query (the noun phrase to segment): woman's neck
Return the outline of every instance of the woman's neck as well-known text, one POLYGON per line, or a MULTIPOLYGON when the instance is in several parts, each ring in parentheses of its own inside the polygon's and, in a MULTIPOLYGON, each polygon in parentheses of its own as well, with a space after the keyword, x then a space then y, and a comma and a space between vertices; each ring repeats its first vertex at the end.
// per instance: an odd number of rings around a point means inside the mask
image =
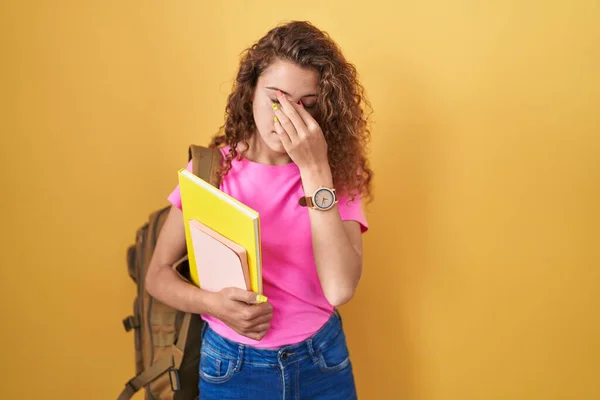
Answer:
MULTIPOLYGON (((248 160, 256 163, 270 165, 283 165, 291 163, 291 159, 287 153, 281 153, 273 151, 259 136, 258 134, 254 134, 248 141, 248 149, 244 156, 248 160)), ((238 151, 242 151, 246 148, 241 142, 238 146, 238 151)))

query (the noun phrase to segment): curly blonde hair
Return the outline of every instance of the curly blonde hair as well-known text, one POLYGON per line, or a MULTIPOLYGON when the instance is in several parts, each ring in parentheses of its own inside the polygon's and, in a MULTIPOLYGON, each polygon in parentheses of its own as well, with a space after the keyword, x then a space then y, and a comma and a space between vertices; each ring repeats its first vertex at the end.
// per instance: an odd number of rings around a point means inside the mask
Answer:
POLYGON ((328 147, 328 157, 336 190, 352 197, 359 194, 368 201, 372 199, 371 183, 373 176, 366 154, 370 135, 368 124, 368 116, 362 107, 371 109, 370 103, 365 97, 363 86, 359 83, 355 66, 346 60, 337 44, 324 32, 318 29, 309 22, 295 21, 276 27, 243 53, 232 91, 229 96, 225 112, 226 118, 224 126, 212 139, 210 147, 230 146, 221 175, 226 175, 234 158, 243 158, 245 151, 238 152, 238 144, 243 143, 247 149, 247 141, 256 131, 252 107, 252 100, 259 76, 276 60, 285 60, 293 62, 302 67, 315 69, 320 75, 318 87, 317 120, 324 134, 328 147))

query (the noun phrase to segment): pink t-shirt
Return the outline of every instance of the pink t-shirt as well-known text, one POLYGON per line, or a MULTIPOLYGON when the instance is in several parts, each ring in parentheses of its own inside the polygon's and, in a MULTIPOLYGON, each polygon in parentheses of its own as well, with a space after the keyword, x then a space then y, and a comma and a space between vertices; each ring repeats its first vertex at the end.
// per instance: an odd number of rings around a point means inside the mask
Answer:
MULTIPOLYGON (((260 342, 240 335, 219 320, 209 315, 201 315, 212 329, 222 336, 236 342, 262 348, 274 348, 301 342, 317 332, 327 321, 335 309, 325 298, 317 273, 312 245, 309 210, 298 205, 298 199, 305 194, 302 188, 299 168, 293 163, 276 166, 256 163, 245 159, 233 160, 231 169, 221 182, 220 189, 258 212, 260 216, 262 247, 263 279, 263 292, 273 307, 273 316, 270 329, 260 342)), ((339 212, 342 220, 353 220, 359 222, 363 233, 369 228, 358 196, 353 202, 346 196, 340 195, 338 205, 339 212)), ((167 199, 175 206, 181 209, 181 198, 178 185, 167 199)), ((220 150, 226 155, 227 147, 220 150)), ((191 171, 191 162, 186 168, 191 171)))

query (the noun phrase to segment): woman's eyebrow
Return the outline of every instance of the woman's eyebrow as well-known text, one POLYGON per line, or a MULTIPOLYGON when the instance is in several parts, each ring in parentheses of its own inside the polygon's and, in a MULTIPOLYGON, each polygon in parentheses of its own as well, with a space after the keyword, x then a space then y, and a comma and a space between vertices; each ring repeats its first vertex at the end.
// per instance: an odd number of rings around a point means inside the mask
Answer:
MULTIPOLYGON (((274 90, 275 91, 279 91, 288 96, 292 96, 290 94, 282 90, 275 87, 266 87, 266 89, 274 90)), ((310 94, 302 96, 302 98, 309 97, 317 97, 317 94, 310 94)))

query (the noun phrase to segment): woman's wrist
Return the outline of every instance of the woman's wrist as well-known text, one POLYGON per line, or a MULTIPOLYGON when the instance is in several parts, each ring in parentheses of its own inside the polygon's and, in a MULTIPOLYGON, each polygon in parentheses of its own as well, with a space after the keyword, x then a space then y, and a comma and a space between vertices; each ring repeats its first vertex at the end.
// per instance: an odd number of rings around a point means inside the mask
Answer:
POLYGON ((310 195, 315 192, 317 188, 322 186, 332 188, 333 184, 332 173, 329 164, 315 164, 310 166, 305 167, 300 170, 301 179, 305 194, 310 195))
POLYGON ((214 317, 217 309, 218 309, 217 304, 217 293, 198 288, 195 291, 195 298, 191 301, 198 306, 196 306, 197 310, 195 310, 195 314, 207 314, 214 317))

